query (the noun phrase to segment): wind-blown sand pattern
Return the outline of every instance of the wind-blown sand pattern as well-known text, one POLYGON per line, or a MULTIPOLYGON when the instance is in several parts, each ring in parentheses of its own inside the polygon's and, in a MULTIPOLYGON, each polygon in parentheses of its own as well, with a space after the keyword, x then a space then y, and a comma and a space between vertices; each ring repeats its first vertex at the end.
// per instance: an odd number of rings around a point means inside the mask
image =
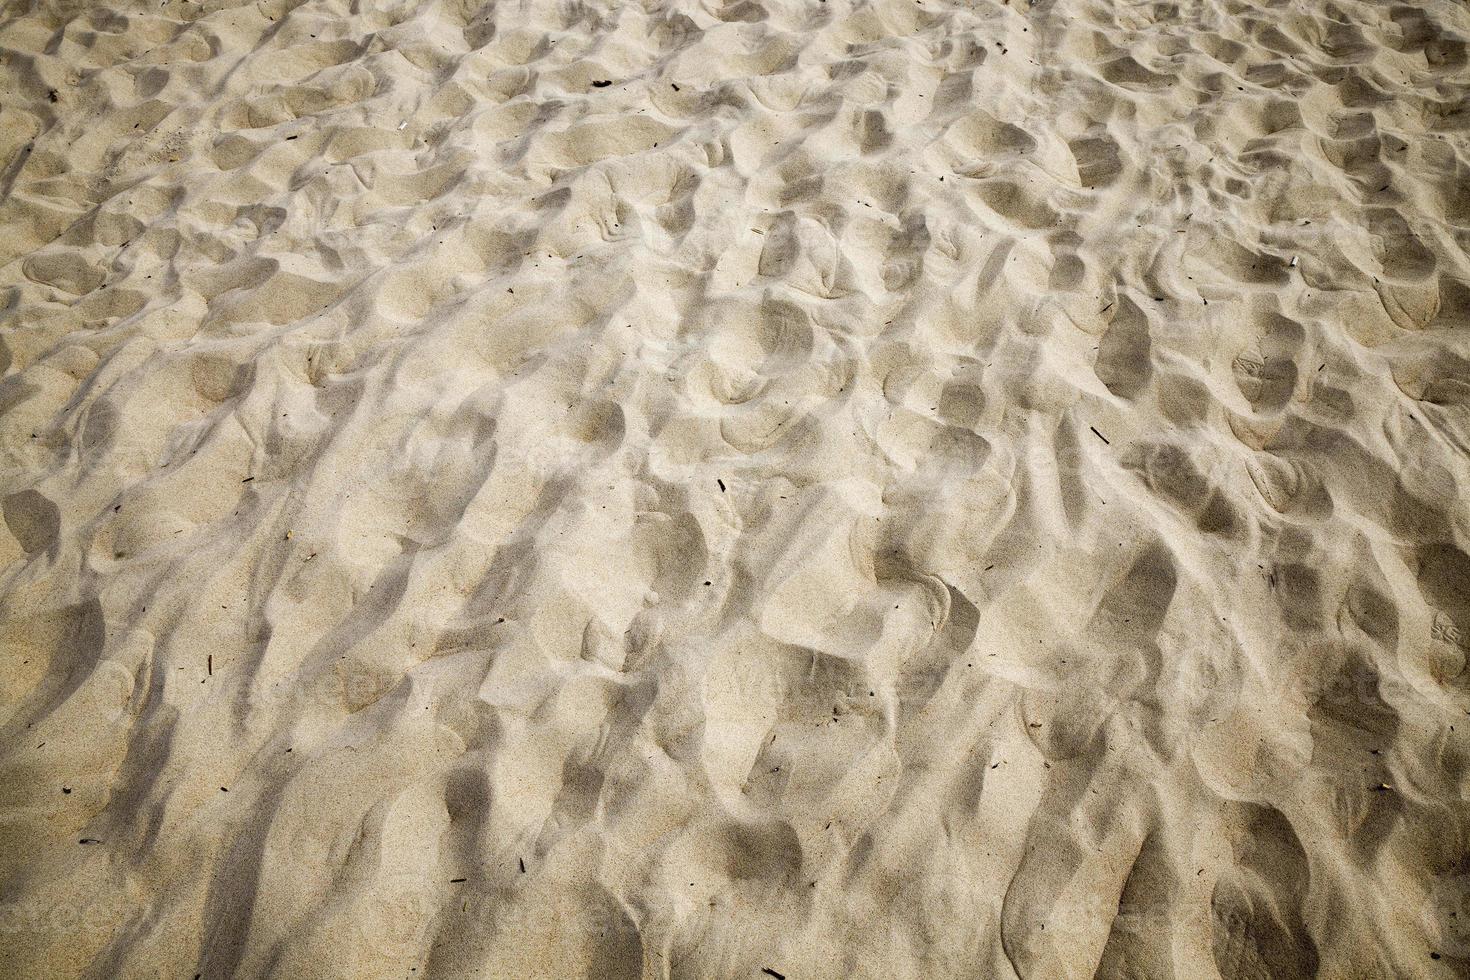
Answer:
POLYGON ((0 296, 0 643, 0 972, 12 978, 987 977, 1244 978, 1466 976, 1470 967, 1470 232, 1470 13, 1460 2, 984 0, 80 2, 13 0, 0 11, 0 296))

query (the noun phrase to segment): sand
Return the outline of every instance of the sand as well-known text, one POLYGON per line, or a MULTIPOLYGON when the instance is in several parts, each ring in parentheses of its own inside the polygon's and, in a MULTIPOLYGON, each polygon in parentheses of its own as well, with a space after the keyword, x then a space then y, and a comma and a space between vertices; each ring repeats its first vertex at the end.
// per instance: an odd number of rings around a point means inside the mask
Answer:
POLYGON ((13 978, 1366 978, 1470 976, 1470 10, 1449 0, 1399 5, 1348 0, 767 0, 288 2, 13 0, 0 11, 0 964, 13 978))

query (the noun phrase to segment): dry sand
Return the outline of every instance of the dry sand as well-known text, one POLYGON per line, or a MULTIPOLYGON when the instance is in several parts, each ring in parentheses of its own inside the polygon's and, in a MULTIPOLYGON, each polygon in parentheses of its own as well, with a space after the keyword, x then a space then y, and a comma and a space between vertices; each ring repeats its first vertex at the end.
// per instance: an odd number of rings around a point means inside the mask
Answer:
POLYGON ((976 0, 82 2, 13 0, 0 9, 0 459, 0 971, 6 978, 1072 978, 1454 977, 1470 970, 1470 97, 1470 13, 1460 2, 976 0))

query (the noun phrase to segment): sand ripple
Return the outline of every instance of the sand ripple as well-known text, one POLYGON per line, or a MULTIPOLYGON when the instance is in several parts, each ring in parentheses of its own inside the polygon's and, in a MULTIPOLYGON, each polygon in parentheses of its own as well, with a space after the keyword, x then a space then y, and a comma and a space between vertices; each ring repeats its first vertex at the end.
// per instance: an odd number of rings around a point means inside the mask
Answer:
POLYGON ((959 0, 622 2, 21 0, 0 11, 0 504, 0 971, 14 977, 792 977, 1451 977, 1470 971, 1470 497, 1470 14, 1457 2, 959 0))

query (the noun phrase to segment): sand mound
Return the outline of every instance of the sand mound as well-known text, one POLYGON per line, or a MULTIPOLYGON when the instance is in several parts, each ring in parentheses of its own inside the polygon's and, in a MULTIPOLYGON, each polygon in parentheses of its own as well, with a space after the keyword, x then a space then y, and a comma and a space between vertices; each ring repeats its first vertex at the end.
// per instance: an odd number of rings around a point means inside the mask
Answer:
POLYGON ((1451 977, 1470 972, 1470 128, 1469 11, 1457 2, 1021 0, 353 0, 16 0, 0 10, 0 505, 0 973, 24 978, 914 977, 1451 977))

